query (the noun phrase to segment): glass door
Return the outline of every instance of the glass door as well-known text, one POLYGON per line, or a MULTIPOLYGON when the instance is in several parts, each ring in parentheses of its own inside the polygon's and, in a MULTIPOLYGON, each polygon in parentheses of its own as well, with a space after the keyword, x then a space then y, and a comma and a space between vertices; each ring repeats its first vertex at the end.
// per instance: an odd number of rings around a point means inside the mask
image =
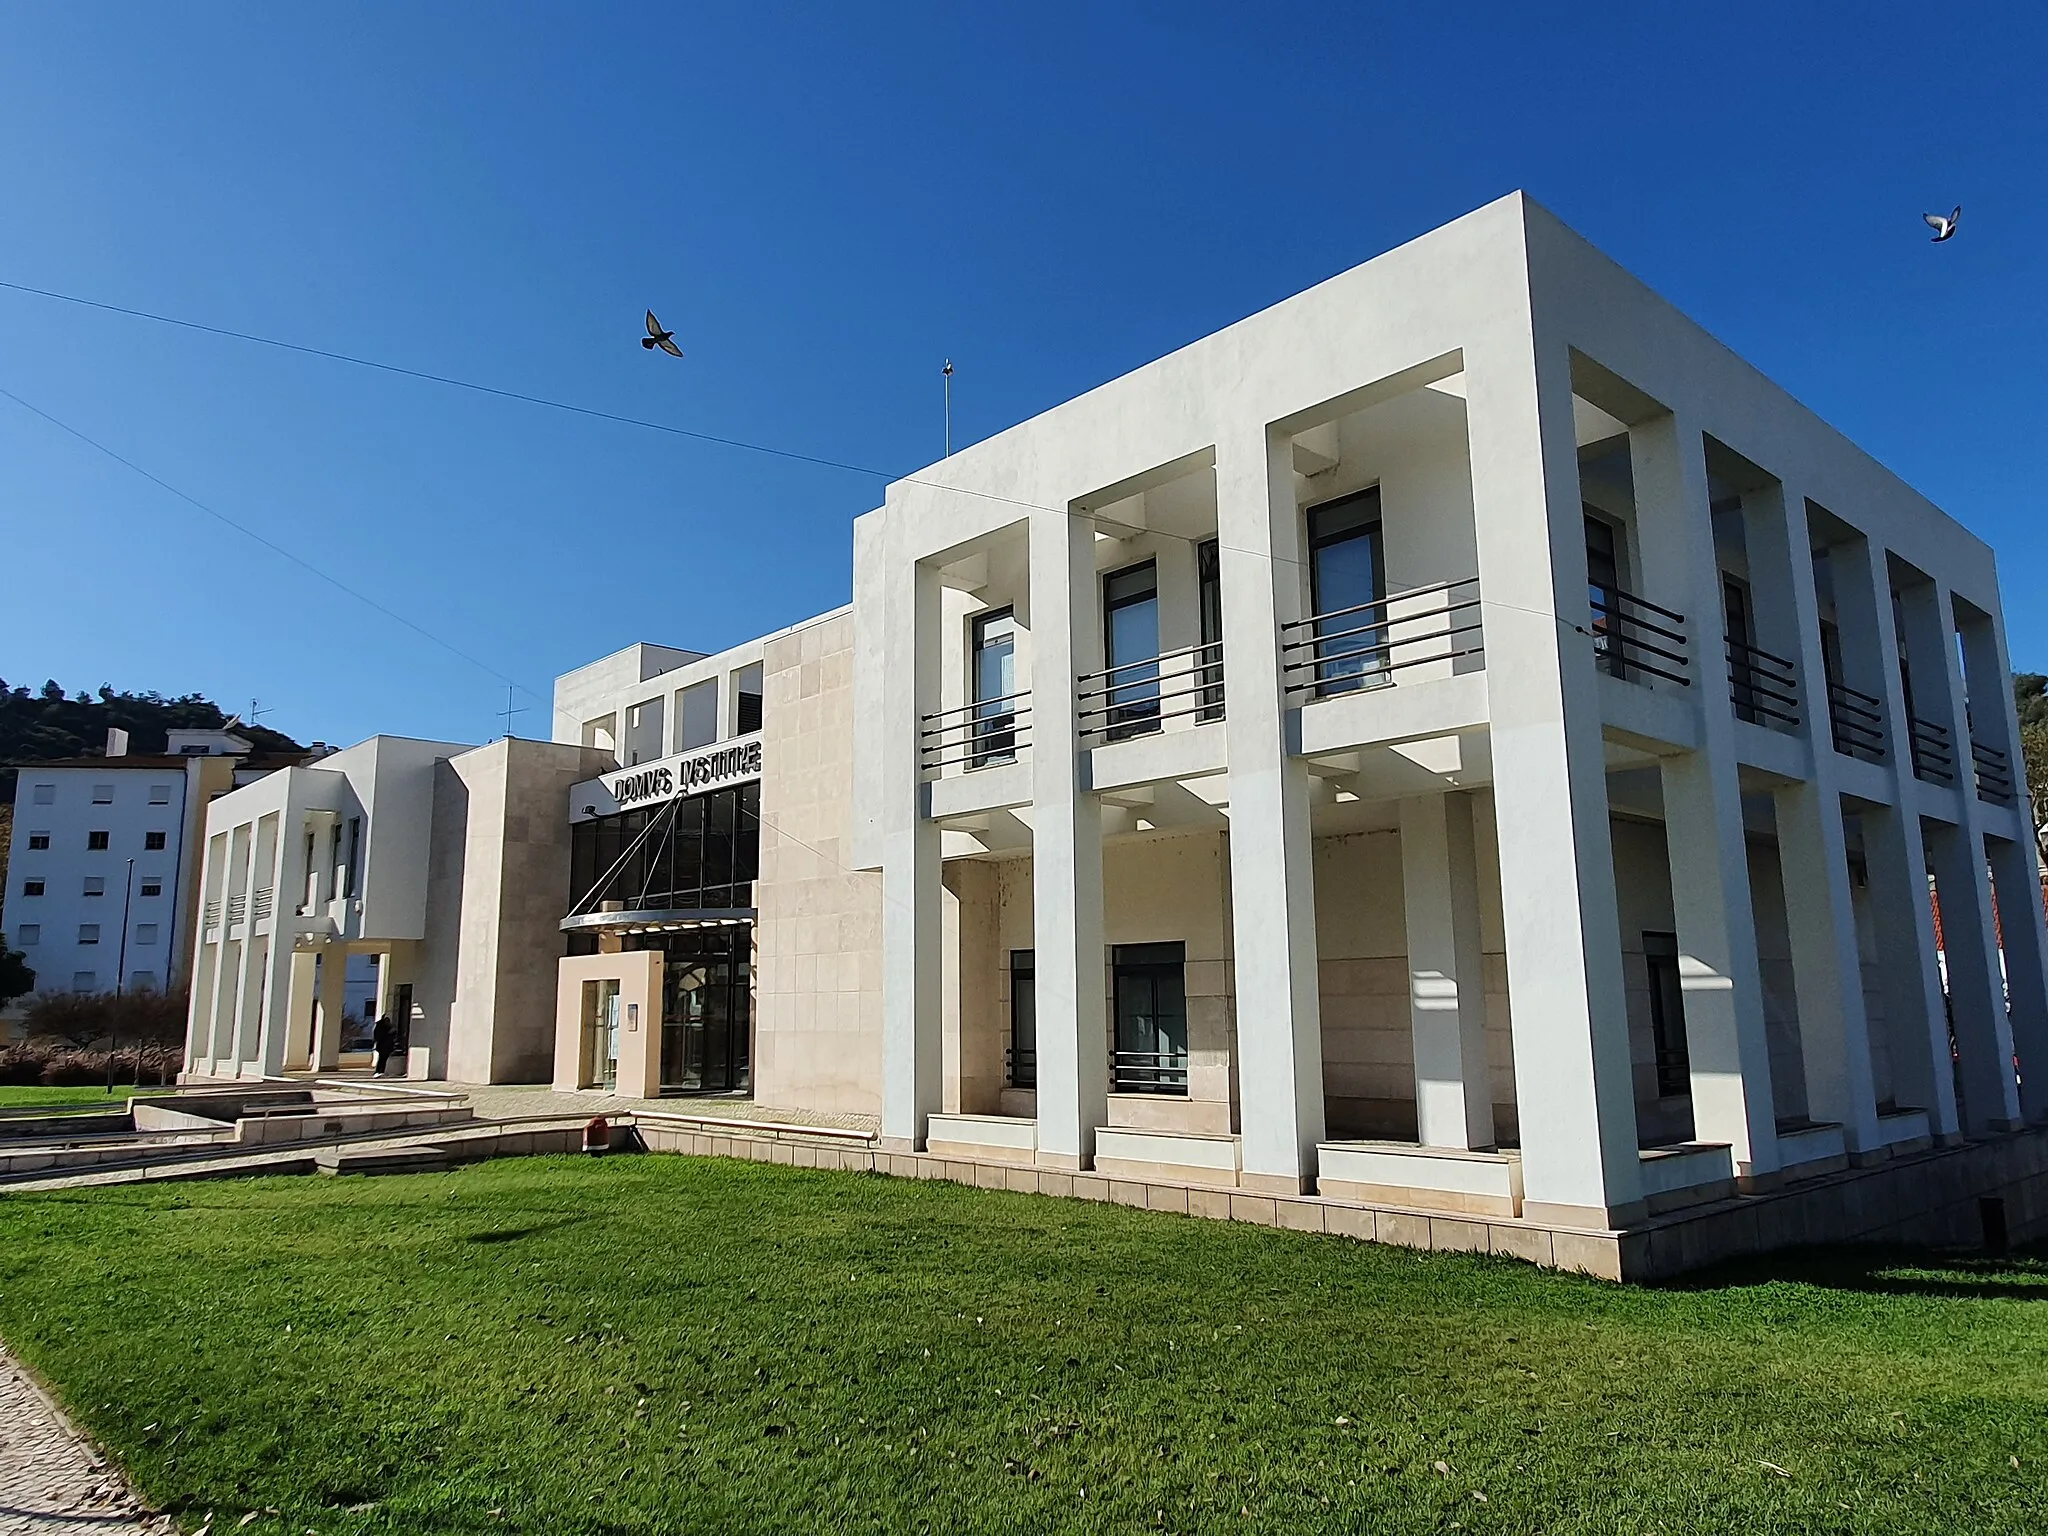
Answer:
POLYGON ((1118 740, 1159 729, 1159 614, 1155 563, 1149 561, 1106 576, 1103 583, 1107 721, 1109 739, 1118 740))
POLYGON ((1310 509, 1307 513, 1318 693, 1327 696, 1384 682, 1387 671, 1384 582, 1379 491, 1377 487, 1310 509))
POLYGON ((1188 1044, 1184 974, 1184 945, 1177 942, 1116 946, 1113 951, 1113 988, 1115 1019, 1114 1086, 1117 1092, 1186 1095, 1188 1087, 1188 1044))
POLYGON ((973 629, 973 689, 974 715, 971 767, 1014 760, 1016 744, 1015 620, 1012 610, 1004 609, 975 618, 973 629))
POLYGON ((579 1085, 615 1092, 617 1080, 619 1013, 619 981, 611 979, 584 981, 582 988, 582 1029, 583 1049, 579 1085))

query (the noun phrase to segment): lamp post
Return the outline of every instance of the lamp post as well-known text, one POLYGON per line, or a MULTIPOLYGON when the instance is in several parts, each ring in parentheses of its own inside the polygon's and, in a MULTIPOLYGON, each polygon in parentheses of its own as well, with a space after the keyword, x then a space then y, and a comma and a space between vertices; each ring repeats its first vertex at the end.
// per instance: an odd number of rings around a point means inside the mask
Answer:
MULTIPOLYGON (((118 1041, 119 998, 125 993, 125 959, 132 899, 134 859, 130 857, 126 862, 123 911, 120 939, 117 952, 116 1007, 110 1027, 110 1041, 107 1072, 107 1092, 110 1097, 113 1093, 118 1041)), ((138 1083, 140 1066, 138 1059, 138 1083)))

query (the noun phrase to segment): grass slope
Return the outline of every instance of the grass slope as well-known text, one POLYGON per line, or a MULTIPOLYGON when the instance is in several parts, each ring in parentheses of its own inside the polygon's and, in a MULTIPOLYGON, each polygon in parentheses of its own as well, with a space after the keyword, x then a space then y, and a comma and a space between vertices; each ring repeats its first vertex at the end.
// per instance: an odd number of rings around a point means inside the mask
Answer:
POLYGON ((0 1085, 0 1107, 92 1103, 118 1104, 135 1093, 168 1091, 159 1086, 116 1085, 111 1096, 103 1085, 50 1087, 41 1085, 13 1086, 0 1085))
POLYGON ((2032 1260, 1910 1269, 1839 1256, 1806 1261, 1799 1278, 1664 1292, 1616 1288, 1513 1264, 966 1188, 717 1160, 647 1157, 503 1161, 443 1176, 253 1181, 0 1197, 0 1331, 160 1503, 225 1530, 251 1509, 259 1532, 888 1532, 1161 1530, 1930 1533, 2048 1528, 2048 1266, 2032 1260))

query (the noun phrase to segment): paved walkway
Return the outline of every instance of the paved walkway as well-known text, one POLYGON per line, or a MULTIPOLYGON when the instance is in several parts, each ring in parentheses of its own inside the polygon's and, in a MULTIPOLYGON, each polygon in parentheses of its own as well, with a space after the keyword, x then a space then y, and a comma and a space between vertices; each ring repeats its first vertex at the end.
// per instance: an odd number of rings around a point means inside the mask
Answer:
POLYGON ((168 1517, 144 1515, 124 1480, 69 1426, 68 1422, 4 1350, 0 1348, 0 1536, 56 1536, 60 1533, 90 1533, 94 1536, 154 1536, 177 1529, 168 1517))

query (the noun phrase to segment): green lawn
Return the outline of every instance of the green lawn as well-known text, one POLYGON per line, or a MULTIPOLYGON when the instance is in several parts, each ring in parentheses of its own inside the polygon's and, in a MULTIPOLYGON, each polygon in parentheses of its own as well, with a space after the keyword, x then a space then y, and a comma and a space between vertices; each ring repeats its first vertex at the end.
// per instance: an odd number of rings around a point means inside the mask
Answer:
POLYGON ((652 1157, 502 1161, 442 1176, 256 1181, 0 1196, 0 1336, 39 1370, 156 1500, 220 1531, 257 1509, 251 1532, 731 1533, 972 1531, 1981 1532, 2048 1529, 2048 1262, 1931 1263, 1835 1254, 1691 1289, 1629 1290, 1483 1258, 1420 1255, 1329 1238, 928 1183, 725 1161, 652 1157))
POLYGON ((0 1107, 32 1105, 66 1105, 82 1103, 114 1103, 140 1092, 160 1092, 169 1091, 157 1085, 145 1085, 117 1084, 110 1097, 104 1085, 55 1087, 39 1086, 0 1086, 0 1107))

